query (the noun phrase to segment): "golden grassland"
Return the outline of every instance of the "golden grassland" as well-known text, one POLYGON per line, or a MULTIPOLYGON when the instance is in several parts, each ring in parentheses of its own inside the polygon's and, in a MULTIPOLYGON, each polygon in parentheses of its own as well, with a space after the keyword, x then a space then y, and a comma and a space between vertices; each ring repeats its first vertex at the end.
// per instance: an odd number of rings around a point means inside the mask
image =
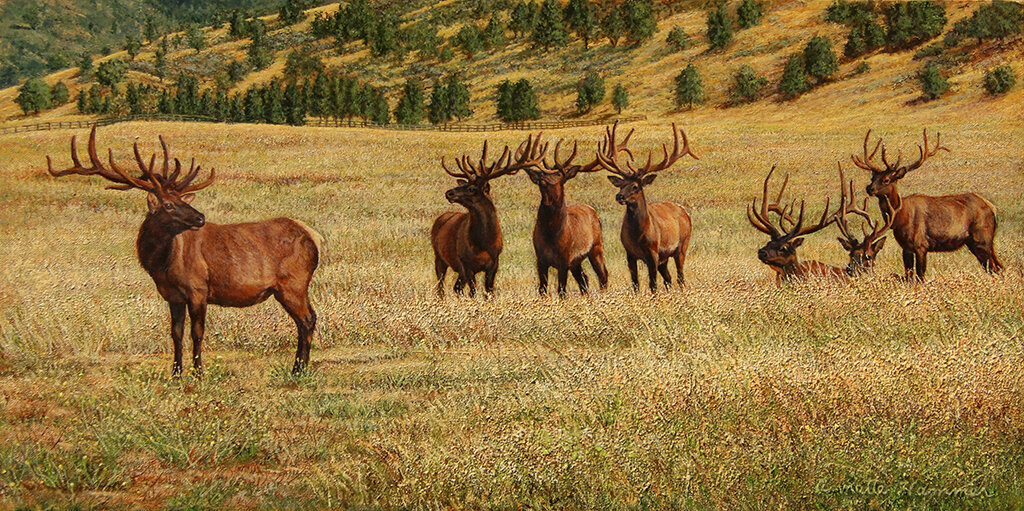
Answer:
MULTIPOLYGON (((694 171, 683 161, 652 184, 649 197, 685 203, 695 223, 684 291, 633 294, 617 234, 623 212, 603 175, 582 175, 568 186, 569 199, 594 205, 604 225, 612 287, 591 297, 537 298, 530 233, 539 194, 522 174, 493 183, 506 241, 495 299, 434 299, 429 229, 451 181, 437 166, 440 155, 477 154, 485 135, 137 122, 99 129, 99 144, 125 159, 136 136, 147 151, 163 133, 177 154, 218 169, 218 182, 193 202, 214 223, 288 216, 310 224, 327 237, 326 254, 311 291, 320 319, 309 374, 293 379, 294 326, 277 304, 210 311, 207 330, 207 378, 171 380, 167 308, 134 257, 134 238, 145 211, 142 194, 105 191, 97 179, 50 177, 43 171, 47 152, 66 165, 69 131, 7 135, 0 142, 0 507, 36 506, 169 509, 398 507, 611 509, 670 508, 1009 508, 1024 499, 1022 348, 1024 213, 1021 120, 1011 109, 945 105, 890 118, 881 110, 835 111, 824 120, 780 120, 772 113, 679 116, 702 159, 694 171), (986 275, 966 251, 931 256, 927 282, 909 286, 889 277, 902 271, 896 246, 890 239, 875 274, 849 284, 816 282, 779 288, 754 255, 766 238, 749 227, 743 212, 771 163, 792 174, 789 194, 822 208, 826 194, 837 195, 836 160, 847 160, 871 125, 894 147, 913 148, 923 126, 942 132, 952 154, 943 153, 906 178, 903 193, 977 191, 1000 208, 996 247, 1008 271, 997 277, 986 275)), ((801 255, 841 266, 846 257, 831 231, 810 237, 801 255)), ((669 138, 666 122, 639 125, 632 147, 644 149, 669 138)), ((601 131, 594 127, 548 134, 576 138, 589 148, 601 131)), ((516 144, 526 133, 502 132, 490 141, 516 144)), ((850 168, 862 190, 866 175, 850 168)))

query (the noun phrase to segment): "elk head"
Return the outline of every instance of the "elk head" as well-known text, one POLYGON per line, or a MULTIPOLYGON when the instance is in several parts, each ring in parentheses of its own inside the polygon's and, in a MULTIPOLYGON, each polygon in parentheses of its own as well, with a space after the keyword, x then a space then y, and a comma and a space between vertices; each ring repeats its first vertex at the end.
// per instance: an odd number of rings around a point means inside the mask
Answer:
POLYGON ((175 157, 173 173, 170 169, 169 149, 163 137, 159 137, 163 152, 163 164, 161 172, 155 172, 156 154, 152 155, 147 166, 140 154, 137 141, 134 145, 134 157, 141 173, 139 177, 134 177, 118 166, 114 160, 112 149, 108 149, 108 165, 100 160, 96 147, 96 126, 91 131, 88 146, 91 167, 84 167, 78 157, 75 135, 71 140, 71 155, 73 166, 63 170, 54 170, 49 154, 47 157, 48 172, 55 177, 73 174, 84 175, 97 175, 114 183, 105 188, 124 191, 134 189, 146 191, 149 211, 147 216, 178 232, 190 229, 200 229, 205 223, 205 216, 190 205, 195 192, 211 185, 215 178, 215 170, 203 181, 193 184, 201 169, 193 158, 189 171, 183 175, 181 162, 175 157))
POLYGON ((617 145, 615 141, 615 126, 611 129, 606 128, 606 140, 598 147, 597 160, 604 169, 616 175, 608 176, 609 181, 619 189, 615 199, 622 205, 636 204, 643 195, 643 187, 652 183, 656 177, 656 173, 667 169, 684 156, 688 155, 695 159, 701 159, 691 150, 685 131, 677 129, 674 122, 672 128, 674 140, 674 147, 672 153, 668 152, 667 145, 662 145, 664 156, 663 160, 656 164, 652 163, 653 151, 649 152, 648 159, 645 165, 638 169, 633 166, 633 155, 624 147, 634 130, 631 130, 622 144, 617 145), (625 164, 628 170, 624 170, 615 157, 619 151, 626 152, 629 156, 629 160, 625 164), (683 145, 681 148, 679 137, 682 133, 683 145))
POLYGON ((788 181, 787 174, 774 202, 768 203, 768 183, 776 167, 774 165, 764 180, 761 203, 759 208, 756 197, 747 208, 748 220, 756 229, 770 236, 770 240, 758 252, 758 258, 765 264, 781 269, 789 268, 798 264, 797 249, 803 244, 803 237, 823 229, 835 221, 841 213, 841 208, 829 216, 830 197, 827 198, 825 208, 818 222, 812 225, 804 225, 805 201, 801 199, 798 217, 794 221, 792 214, 795 208, 795 201, 788 208, 779 205, 788 181), (779 226, 774 225, 768 214, 773 212, 779 216, 779 226), (788 229, 783 226, 787 222, 791 225, 788 229))
MULTIPOLYGON (((890 204, 892 212, 888 217, 875 222, 868 211, 868 200, 866 196, 861 206, 857 206, 853 182, 851 179, 844 197, 844 203, 842 207, 842 214, 838 216, 836 223, 842 235, 838 240, 849 255, 849 263, 846 269, 847 274, 852 276, 869 271, 873 268, 878 254, 883 247, 886 239, 885 235, 891 227, 901 204, 894 207, 890 204), (863 239, 859 240, 848 224, 845 216, 850 213, 855 214, 865 219, 861 227, 863 239)), ((888 202, 888 196, 882 195, 882 200, 888 202)), ((840 175, 842 180, 842 170, 840 165, 840 175)))
POLYGON ((453 171, 447 167, 444 157, 442 157, 441 164, 445 172, 457 179, 457 185, 444 193, 448 202, 469 206, 482 199, 491 200, 489 181, 504 175, 514 174, 519 170, 537 165, 544 159, 548 144, 540 144, 540 133, 535 137, 531 135, 521 143, 514 153, 506 146, 497 160, 488 164, 488 142, 484 141, 481 159, 476 164, 466 154, 456 160, 458 171, 453 171))
POLYGON ((908 165, 902 165, 902 151, 899 152, 895 163, 890 163, 887 158, 886 149, 880 138, 872 151, 868 150, 871 130, 868 130, 863 143, 863 156, 851 155, 851 159, 856 166, 872 172, 871 183, 866 187, 866 191, 869 195, 878 196, 891 194, 897 182, 909 172, 919 168, 927 159, 941 151, 949 152, 949 149, 941 145, 941 134, 936 135, 935 146, 930 148, 926 128, 923 132, 924 141, 923 146, 918 145, 919 157, 917 161, 908 165), (881 151, 881 165, 872 160, 881 151))
MULTIPOLYGON (((578 153, 578 144, 574 141, 570 155, 564 160, 560 159, 560 147, 563 141, 559 139, 554 149, 553 163, 549 163, 545 157, 537 166, 525 168, 526 173, 532 182, 539 187, 542 195, 542 204, 552 206, 562 203, 564 199, 564 184, 575 177, 580 173, 588 173, 597 171, 602 169, 600 161, 596 158, 592 161, 583 165, 573 163, 578 153)), ((628 151, 627 144, 633 132, 631 131, 620 144, 614 146, 614 128, 610 132, 606 126, 606 142, 611 139, 611 145, 600 144, 602 150, 606 150, 610 147, 614 147, 616 151, 628 151)), ((608 157, 615 157, 612 152, 608 157)))

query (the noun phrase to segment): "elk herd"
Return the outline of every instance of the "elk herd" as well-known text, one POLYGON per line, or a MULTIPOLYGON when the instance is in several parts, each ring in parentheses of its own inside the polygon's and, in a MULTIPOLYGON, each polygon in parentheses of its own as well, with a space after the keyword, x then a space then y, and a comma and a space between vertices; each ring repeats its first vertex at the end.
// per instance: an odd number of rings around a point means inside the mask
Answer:
MULTIPOLYGON (((435 219, 430 235, 439 295, 444 296, 444 281, 449 268, 456 274, 454 292, 476 295, 476 275, 483 272, 485 294, 493 294, 504 240, 490 186, 494 179, 524 171, 541 194, 533 231, 539 293, 547 294, 550 269, 556 269, 558 296, 566 296, 569 273, 583 295, 591 288, 583 264, 588 260, 602 290, 609 284, 601 224, 594 207, 566 203, 565 184, 582 173, 604 172, 617 191, 615 200, 625 207, 620 234, 634 291, 639 289, 638 262, 645 263, 650 291, 657 293, 659 273, 667 289, 673 285, 668 262, 674 262, 677 285, 684 284, 684 265, 693 227, 688 211, 678 203, 649 201, 645 192, 659 174, 687 156, 699 161, 685 132, 672 125, 672 149, 663 143, 659 162, 652 149, 640 167, 628 145, 634 129, 619 141, 616 125, 607 128, 588 163, 575 163, 582 150, 575 141, 563 154, 563 140, 556 141, 550 162, 544 134, 530 135, 513 151, 506 145, 496 159, 489 159, 487 141, 478 162, 466 154, 454 161, 454 171, 442 156, 441 168, 456 179, 456 186, 444 192, 447 200, 466 209, 446 212, 435 219)), ((174 352, 173 374, 181 374, 185 318, 191 318, 192 364, 197 373, 203 373, 202 350, 207 305, 248 308, 273 296, 297 324, 298 342, 293 372, 301 372, 309 363, 311 338, 316 326, 316 317, 307 290, 321 257, 322 236, 300 221, 284 218, 229 225, 206 223, 204 215, 190 205, 195 192, 212 185, 216 171, 197 183, 202 168, 192 161, 187 172, 161 136, 162 166, 157 168, 157 153, 145 161, 136 142, 133 148, 138 177, 120 167, 109 149, 106 163, 98 155, 95 126, 88 139, 89 168, 80 163, 75 136, 70 140, 71 167, 57 171, 47 155, 48 172, 56 177, 74 174, 100 177, 112 183, 107 189, 147 191, 148 212, 136 238, 137 257, 169 308, 174 352)), ((926 130, 915 162, 904 165, 901 150, 892 164, 881 139, 871 148, 869 130, 863 142, 863 155, 852 155, 853 164, 872 173, 862 204, 857 202, 854 181, 846 181, 841 163, 838 170, 839 199, 833 212, 830 193, 820 215, 808 214, 806 199, 783 201, 788 175, 771 201, 769 191, 774 165, 763 180, 760 201, 755 198, 745 211, 752 227, 770 237, 757 252, 758 259, 775 271, 777 284, 815 277, 846 281, 871 269, 890 231, 900 247, 907 279, 920 280, 925 276, 928 252, 952 252, 966 245, 985 270, 994 273, 1003 270, 992 245, 996 228, 995 207, 975 193, 942 196, 900 195, 897 182, 943 150, 939 134, 931 146, 926 130), (840 268, 816 261, 801 261, 796 254, 806 237, 834 224, 838 227, 840 244, 849 254, 848 266, 840 268), (862 217, 862 239, 848 223, 850 216, 862 217), (878 217, 870 211, 869 197, 877 198, 878 217)))

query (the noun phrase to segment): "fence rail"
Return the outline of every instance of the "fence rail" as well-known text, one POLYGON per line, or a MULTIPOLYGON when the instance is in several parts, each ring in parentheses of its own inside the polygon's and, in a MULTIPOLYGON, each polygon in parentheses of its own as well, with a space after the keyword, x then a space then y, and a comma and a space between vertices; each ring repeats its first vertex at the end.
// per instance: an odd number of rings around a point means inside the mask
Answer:
MULTIPOLYGON (((386 124, 367 121, 344 119, 307 119, 305 125, 313 127, 366 128, 406 131, 463 132, 489 132, 511 130, 547 130, 610 124, 614 122, 634 122, 646 120, 645 115, 637 115, 603 120, 531 121, 512 123, 472 124, 411 125, 399 124, 386 124)), ((25 132, 54 130, 59 129, 78 129, 96 126, 105 126, 123 122, 140 121, 223 122, 211 117, 188 115, 129 115, 91 120, 63 121, 47 122, 25 125, 0 127, 0 135, 25 132)))

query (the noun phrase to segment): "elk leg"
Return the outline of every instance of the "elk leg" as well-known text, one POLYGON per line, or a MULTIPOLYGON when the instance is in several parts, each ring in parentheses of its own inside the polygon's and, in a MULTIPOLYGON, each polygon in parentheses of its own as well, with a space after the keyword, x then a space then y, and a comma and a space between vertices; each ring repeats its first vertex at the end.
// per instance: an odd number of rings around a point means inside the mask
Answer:
POLYGON ((627 263, 631 278, 632 285, 634 292, 638 291, 639 286, 638 277, 638 259, 631 255, 627 255, 627 263))
POLYGON ((179 378, 182 371, 183 355, 183 347, 184 325, 186 317, 186 305, 183 303, 169 303, 171 319, 171 333, 174 349, 174 360, 172 368, 172 377, 179 378))
POLYGON ((683 271, 685 260, 686 255, 685 248, 681 248, 674 256, 675 263, 677 271, 677 282, 680 287, 685 287, 685 282, 684 271, 683 271))
POLYGON ((436 290, 438 297, 443 298, 445 293, 443 287, 446 274, 449 266, 437 255, 435 253, 435 273, 437 281, 437 285, 436 290))
POLYGON ((468 286, 468 293, 471 298, 475 297, 476 291, 476 276, 474 272, 473 274, 469 274, 463 277, 463 279, 468 286))
POLYGON ((916 273, 917 279, 923 281, 926 272, 927 266, 927 251, 924 249, 916 249, 915 252, 915 257, 916 273))
POLYGON ((303 291, 297 291, 291 292, 283 291, 279 293, 275 293, 275 297, 296 324, 298 336, 296 355, 292 373, 297 374, 302 372, 308 366, 311 347, 311 339, 316 323, 316 314, 309 301, 307 293, 303 291))
POLYGON ((489 297, 494 294, 495 286, 495 282, 496 276, 498 269, 498 264, 496 260, 492 267, 488 268, 485 272, 484 287, 485 285, 485 294, 489 297))
POLYGON ((560 298, 564 298, 567 293, 568 269, 567 267, 557 267, 558 290, 558 294, 560 298))
POLYGON ((192 358, 194 371, 198 376, 202 376, 203 372, 202 351, 202 342, 205 331, 205 318, 207 306, 206 301, 197 301, 188 305, 188 312, 191 319, 192 358))
POLYGON ((659 273, 663 276, 664 283, 666 290, 670 289, 671 285, 671 275, 669 271, 667 259, 658 266, 659 273))
POLYGON ((913 280, 914 276, 915 260, 915 254, 913 250, 903 250, 902 257, 905 270, 905 279, 909 281, 913 280))
POLYGON ((538 260, 537 263, 537 271, 539 283, 538 287, 538 291, 540 295, 546 295, 547 293, 548 280, 549 266, 545 264, 538 260))
POLYGON ((970 239, 967 243, 969 249, 986 271, 990 273, 998 273, 1002 271, 1002 266, 995 255, 994 248, 991 243, 980 242, 970 239))
POLYGON ((454 284, 453 289, 454 292, 459 295, 462 295, 466 282, 460 273, 454 284))
POLYGON ((591 265, 597 276, 601 290, 605 290, 608 285, 609 273, 606 266, 603 248, 597 245, 592 251, 588 257, 591 265))
POLYGON ((581 262, 575 266, 571 268, 571 272, 579 287, 580 293, 585 296, 588 292, 588 278, 584 270, 581 262))
POLYGON ((653 295, 657 292, 657 281, 658 271, 657 256, 653 254, 648 254, 644 261, 648 268, 649 286, 653 295))

